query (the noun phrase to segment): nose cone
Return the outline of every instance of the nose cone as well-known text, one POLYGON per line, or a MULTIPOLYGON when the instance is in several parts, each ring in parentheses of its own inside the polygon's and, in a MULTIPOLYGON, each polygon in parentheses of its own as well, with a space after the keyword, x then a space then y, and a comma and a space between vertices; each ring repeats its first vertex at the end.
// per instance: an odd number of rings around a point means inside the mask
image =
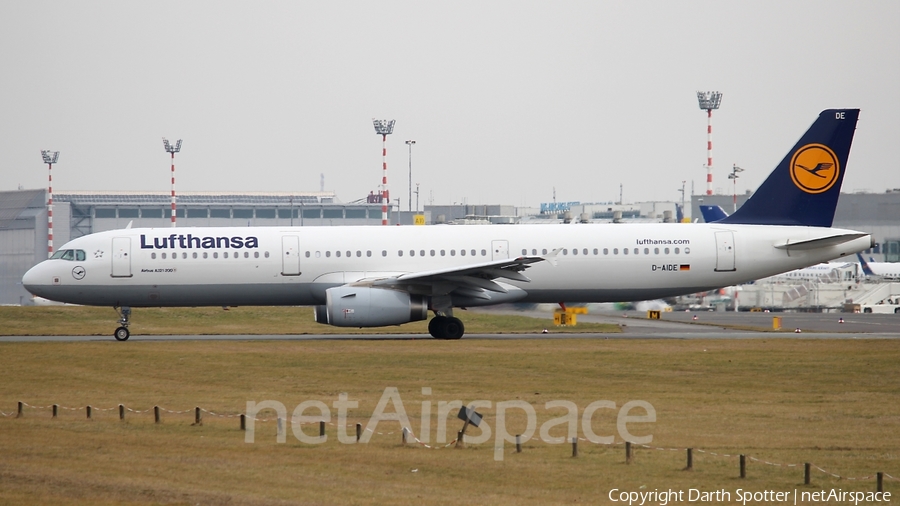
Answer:
POLYGON ((52 284, 52 279, 47 269, 47 261, 43 261, 30 269, 25 273, 22 279, 23 286, 33 295, 44 296, 46 288, 52 284))

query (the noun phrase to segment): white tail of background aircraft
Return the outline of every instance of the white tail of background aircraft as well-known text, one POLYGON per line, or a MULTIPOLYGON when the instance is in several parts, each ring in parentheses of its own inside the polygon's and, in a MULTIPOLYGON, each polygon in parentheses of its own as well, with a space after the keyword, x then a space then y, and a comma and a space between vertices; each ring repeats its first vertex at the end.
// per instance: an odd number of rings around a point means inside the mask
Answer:
POLYGON ((871 247, 871 237, 863 232, 830 228, 858 116, 858 109, 825 110, 756 192, 737 212, 712 224, 617 224, 389 227, 290 227, 125 229, 92 234, 69 241, 53 257, 28 270, 22 281, 34 295, 64 302, 121 308, 120 326, 113 335, 121 341, 129 338, 129 316, 133 307, 187 306, 314 305, 317 322, 344 327, 388 326, 426 319, 433 312, 428 331, 436 338, 459 339, 464 333, 463 323, 453 315, 454 309, 512 302, 612 302, 656 299, 737 284, 855 253, 871 247))

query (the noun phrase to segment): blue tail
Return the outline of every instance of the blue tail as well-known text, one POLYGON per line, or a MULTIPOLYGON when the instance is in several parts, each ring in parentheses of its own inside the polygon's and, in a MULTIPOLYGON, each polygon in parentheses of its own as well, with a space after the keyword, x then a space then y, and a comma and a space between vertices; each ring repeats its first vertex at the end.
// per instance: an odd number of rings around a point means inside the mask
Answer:
POLYGON ((868 276, 875 276, 874 272, 873 272, 868 264, 861 254, 862 253, 857 253, 857 256, 860 262, 860 264, 864 274, 868 276))
POLYGON ((823 111, 799 141, 751 197, 736 212, 720 221, 720 223, 831 227, 858 118, 859 109, 833 109, 823 111))
POLYGON ((719 221, 727 217, 726 213, 721 206, 709 206, 701 205, 699 207, 705 223, 710 223, 719 221))

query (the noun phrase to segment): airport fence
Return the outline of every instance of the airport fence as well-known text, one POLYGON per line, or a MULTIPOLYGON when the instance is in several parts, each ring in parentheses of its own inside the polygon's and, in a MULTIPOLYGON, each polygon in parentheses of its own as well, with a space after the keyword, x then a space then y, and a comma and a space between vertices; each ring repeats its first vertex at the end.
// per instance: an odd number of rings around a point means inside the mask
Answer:
MULTIPOLYGON (((740 478, 747 478, 747 461, 780 468, 804 468, 804 484, 811 484, 811 473, 812 469, 836 479, 851 481, 864 481, 875 480, 877 492, 883 492, 883 480, 900 481, 899 479, 887 473, 881 472, 859 477, 841 475, 825 469, 815 464, 807 462, 802 464, 773 462, 745 454, 723 453, 697 448, 667 448, 621 441, 609 443, 592 441, 582 437, 571 438, 572 457, 578 457, 578 445, 583 442, 596 445, 624 447, 624 460, 629 464, 635 460, 635 447, 648 450, 682 452, 686 454, 686 465, 682 470, 691 472, 694 468, 694 453, 728 459, 738 459, 740 478)), ((202 425, 204 414, 218 418, 234 418, 240 420, 239 429, 246 430, 246 420, 263 423, 276 422, 279 435, 284 431, 287 421, 280 417, 269 418, 249 417, 242 413, 223 414, 214 412, 197 406, 192 409, 172 410, 156 406, 144 410, 133 409, 122 404, 107 408, 99 408, 88 405, 80 407, 68 407, 55 404, 47 406, 36 406, 20 401, 17 406, 17 410, 9 413, 0 410, 0 418, 9 417, 24 418, 26 408, 33 410, 51 410, 53 418, 58 418, 60 409, 72 412, 83 411, 87 420, 93 420, 95 412, 118 412, 119 420, 125 420, 125 413, 142 414, 153 413, 155 423, 162 423, 162 413, 173 415, 195 414, 192 426, 202 425)), ((463 435, 460 431, 455 439, 444 445, 431 445, 419 439, 410 428, 401 428, 401 444, 407 445, 413 442, 420 447, 435 450, 453 447, 460 448, 465 447, 463 435)), ((336 423, 322 420, 317 422, 290 422, 294 424, 307 425, 318 424, 320 437, 325 436, 325 425, 336 427, 336 423)), ((395 435, 397 431, 381 432, 369 428, 363 429, 358 422, 355 426, 357 442, 360 438, 363 430, 385 436, 395 435)), ((515 447, 507 450, 511 453, 523 453, 521 437, 517 434, 515 447)), ((538 436, 530 439, 548 443, 538 436)), ((348 423, 346 427, 355 427, 348 423)))

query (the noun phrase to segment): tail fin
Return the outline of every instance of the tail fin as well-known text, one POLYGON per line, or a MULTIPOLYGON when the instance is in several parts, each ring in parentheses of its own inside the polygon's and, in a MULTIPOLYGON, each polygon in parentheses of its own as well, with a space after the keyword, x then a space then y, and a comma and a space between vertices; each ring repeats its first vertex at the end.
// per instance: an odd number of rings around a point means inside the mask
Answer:
POLYGON ((721 206, 709 206, 701 205, 699 207, 705 223, 710 223, 719 221, 728 216, 721 206))
POLYGON ((722 219, 719 223, 746 224, 787 225, 830 227, 833 222, 834 214, 860 109, 832 109, 823 111, 799 141, 745 204, 732 215, 722 219))
POLYGON ((874 272, 873 272, 868 264, 861 254, 862 253, 857 253, 857 256, 860 262, 861 267, 864 274, 868 276, 875 276, 874 272))

